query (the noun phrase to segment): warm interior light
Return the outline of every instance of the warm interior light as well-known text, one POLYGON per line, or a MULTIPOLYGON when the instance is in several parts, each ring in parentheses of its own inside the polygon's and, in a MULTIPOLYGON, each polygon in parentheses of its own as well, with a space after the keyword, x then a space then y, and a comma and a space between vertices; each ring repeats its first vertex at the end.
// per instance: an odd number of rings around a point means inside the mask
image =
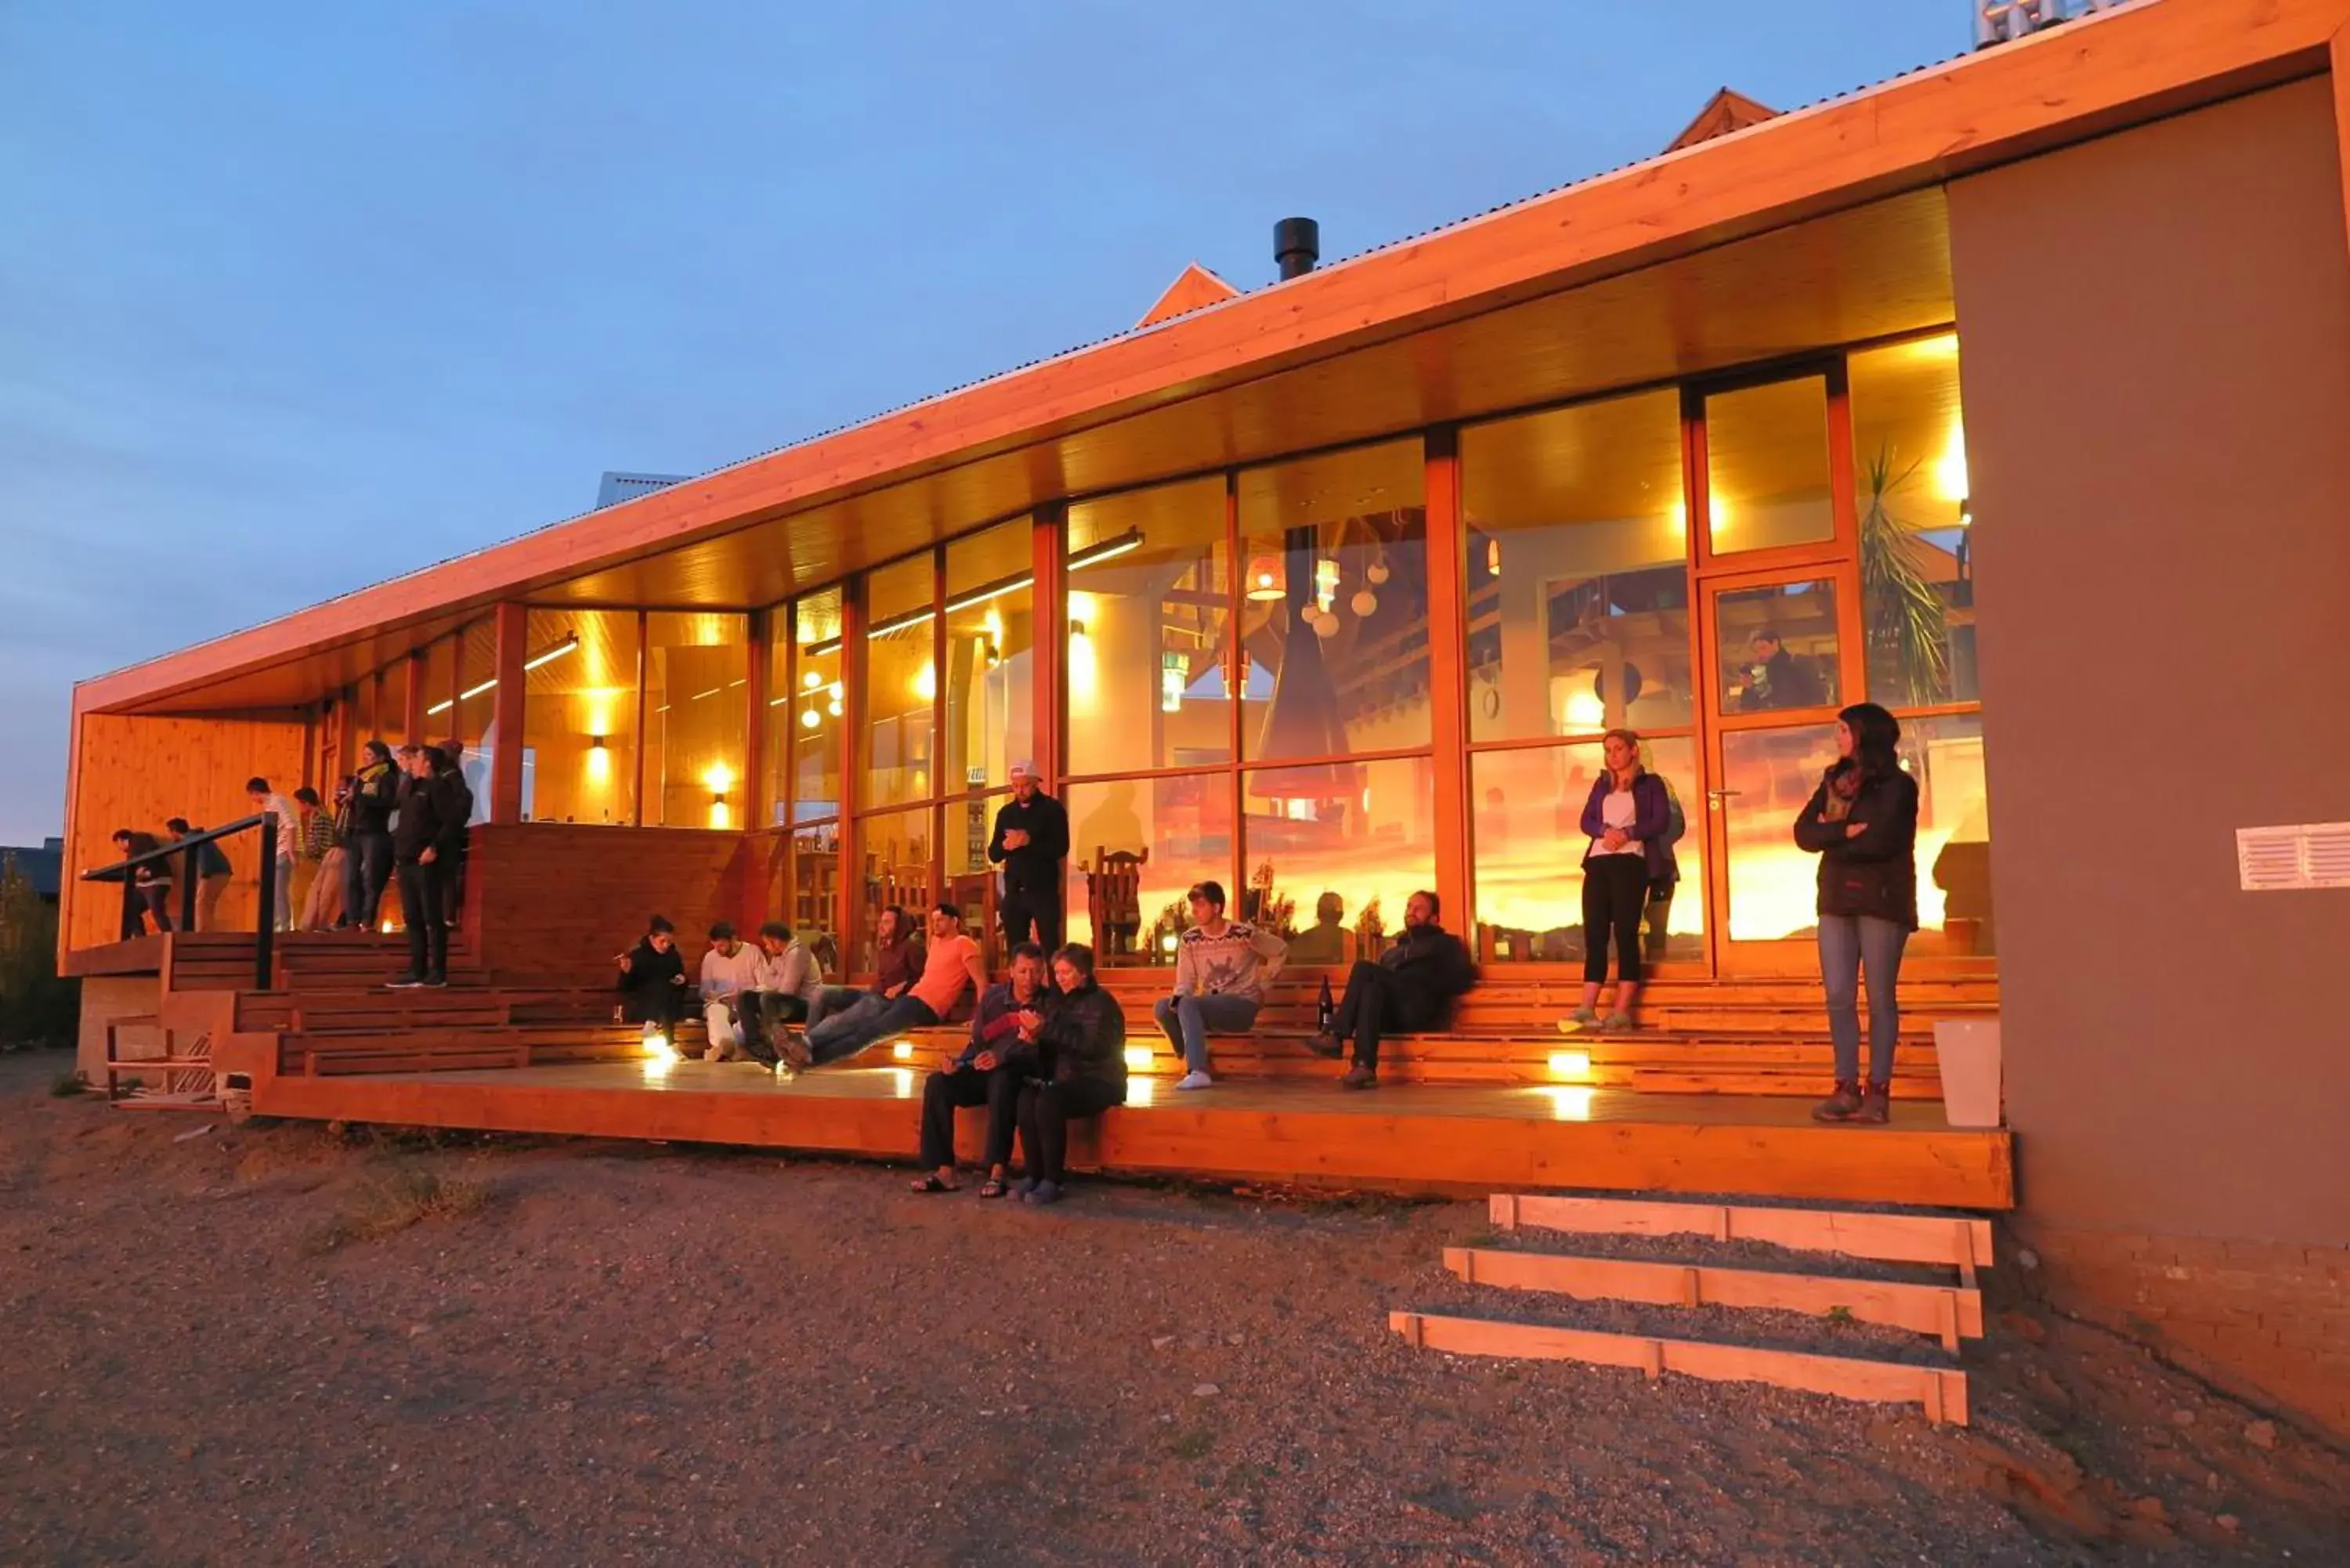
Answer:
POLYGON ((588 737, 588 749, 585 755, 585 767, 590 782, 599 784, 608 782, 611 772, 611 755, 603 734, 595 732, 588 737))
POLYGON ((802 684, 804 690, 813 691, 823 684, 823 677, 818 670, 811 669, 803 672, 802 684))
POLYGON ((441 702, 426 710, 427 716, 436 716, 449 711, 454 705, 453 700, 444 700, 441 702))
POLYGON ((704 774, 703 780, 714 794, 722 796, 727 794, 734 781, 731 769, 722 762, 712 765, 704 774))
POLYGON ((1973 516, 1971 509, 1970 496, 1960 498, 1960 504, 1959 522, 1961 526, 1970 526, 1973 521, 1973 516))
POLYGON ((1961 511, 1970 490, 1962 427, 1954 421, 1946 439, 1944 451, 1931 466, 1936 493, 1941 499, 1960 504, 1961 511))
POLYGON ((1332 609, 1340 578, 1340 566, 1334 557, 1321 557, 1316 560, 1315 567, 1315 605, 1322 614, 1328 614, 1332 609))
POLYGON ((910 1060, 914 1054, 914 1045, 910 1040, 901 1039, 893 1043, 890 1049, 893 1059, 902 1062, 910 1060))
MULTIPOLYGON (((1089 700, 1095 693, 1097 684, 1097 668, 1095 650, 1084 620, 1072 618, 1068 624, 1068 669, 1066 672, 1070 692, 1074 697, 1089 700)), ((1075 595, 1071 603, 1075 608, 1075 595)))
POLYGON ((1551 1053, 1546 1064, 1552 1077, 1565 1083, 1581 1083, 1588 1080, 1591 1067, 1590 1053, 1583 1050, 1567 1050, 1551 1053))
POLYGON ((1125 555, 1141 547, 1145 541, 1139 530, 1130 530, 1125 534, 1107 539, 1070 554, 1067 564, 1070 570, 1077 570, 1125 555))
POLYGON ((1161 695, 1160 711, 1170 713, 1180 712, 1188 672, 1185 657, 1180 652, 1170 649, 1162 653, 1161 695))
POLYGON ((1571 731, 1587 731, 1600 729, 1606 725, 1606 711, 1604 702, 1594 691, 1581 690, 1571 692, 1565 700, 1563 717, 1566 728, 1571 731))
POLYGON ((525 659, 523 668, 527 671, 542 667, 576 650, 579 645, 578 634, 575 630, 567 632, 563 638, 545 650, 525 659))
POLYGON ((937 677, 934 663, 926 662, 918 668, 911 683, 913 692, 919 700, 929 701, 935 698, 937 691, 937 677))
POLYGON ((1280 563, 1272 555, 1261 555, 1252 560, 1247 570, 1247 598, 1253 601, 1275 601, 1284 597, 1285 592, 1280 563))
POLYGON ((803 728, 813 729, 818 726, 821 722, 817 711, 813 706, 801 711, 800 722, 803 728))
POLYGON ((1170 930, 1161 937, 1160 944, 1162 951, 1171 954, 1179 950, 1180 936, 1170 930))
POLYGON ((707 826, 713 830, 725 830, 731 827, 731 808, 723 797, 713 798, 708 811, 707 826))
POLYGON ((1495 537, 1489 537, 1486 554, 1486 575, 1497 577, 1501 572, 1501 555, 1499 540, 1495 537))

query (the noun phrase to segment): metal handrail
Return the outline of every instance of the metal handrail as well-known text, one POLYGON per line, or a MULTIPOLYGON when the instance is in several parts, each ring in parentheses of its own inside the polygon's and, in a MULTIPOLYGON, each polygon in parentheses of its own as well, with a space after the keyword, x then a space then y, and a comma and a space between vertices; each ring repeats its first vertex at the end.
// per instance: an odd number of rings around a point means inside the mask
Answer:
POLYGON ((127 881, 142 867, 182 857, 185 859, 181 877, 181 929, 194 931, 200 850, 215 842, 257 827, 260 833, 260 860, 255 956, 255 989, 270 990, 274 978, 274 950, 278 830, 275 815, 265 811, 215 828, 196 832, 154 850, 79 873, 79 880, 88 882, 127 881))

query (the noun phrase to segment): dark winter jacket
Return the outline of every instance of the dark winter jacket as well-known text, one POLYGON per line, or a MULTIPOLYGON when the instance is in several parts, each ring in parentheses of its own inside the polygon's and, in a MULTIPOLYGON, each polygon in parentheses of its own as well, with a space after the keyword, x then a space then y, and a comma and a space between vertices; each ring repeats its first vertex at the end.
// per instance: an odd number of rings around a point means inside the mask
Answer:
POLYGON ((659 993, 663 991, 681 989, 686 968, 682 954, 673 941, 666 953, 653 947, 649 937, 643 937, 629 952, 629 967, 618 974, 617 989, 624 992, 659 993))
POLYGON ((369 764, 357 774, 348 810, 348 831, 355 836, 390 832, 390 816, 397 803, 402 777, 390 764, 369 764))
MULTIPOLYGON (((1653 882, 1678 880, 1678 865, 1671 847, 1674 837, 1671 797, 1661 776, 1645 769, 1636 776, 1631 789, 1636 815, 1628 835, 1643 846, 1648 881, 1653 882)), ((1592 841, 1581 862, 1587 867, 1607 828, 1603 812, 1604 803, 1611 788, 1611 779, 1604 771, 1590 792, 1581 820, 1582 828, 1592 841)))
POLYGON ((1125 1021, 1118 1001, 1097 984, 1088 983, 1071 992, 1054 992, 1045 1002, 1036 1044, 1045 1076, 1054 1082, 1097 1081, 1115 1086, 1122 1102, 1126 1089, 1125 1021))
POLYGON ((1066 809, 1059 801, 1039 791, 1026 804, 1014 797, 998 811, 988 851, 989 861, 1003 865, 1006 894, 1032 894, 1058 898, 1062 888, 1062 864, 1069 851, 1069 826, 1066 809), (1017 849, 1006 849, 1004 842, 1008 830, 1026 830, 1030 842, 1017 849))
POLYGON ((1460 939, 1434 923, 1417 929, 1409 927, 1378 960, 1380 966, 1396 972, 1399 979, 1419 989, 1426 995, 1441 1002, 1470 990, 1476 977, 1469 952, 1460 939))
POLYGON ((1864 781, 1845 819, 1830 821, 1825 815, 1833 781, 1840 770, 1856 764, 1842 761, 1829 769, 1794 824, 1794 838, 1800 848, 1820 855, 1817 910, 1824 916, 1876 916, 1916 930, 1918 919, 1914 850, 1919 800, 1916 780, 1899 768, 1864 781), (1847 833, 1851 823, 1863 824, 1864 831, 1856 836, 1847 833))
POLYGON ((436 864, 449 862, 463 845, 467 821, 466 803, 454 770, 442 768, 421 779, 411 775, 403 776, 397 802, 398 820, 392 833, 394 858, 401 864, 418 863, 426 848, 434 849, 436 864))

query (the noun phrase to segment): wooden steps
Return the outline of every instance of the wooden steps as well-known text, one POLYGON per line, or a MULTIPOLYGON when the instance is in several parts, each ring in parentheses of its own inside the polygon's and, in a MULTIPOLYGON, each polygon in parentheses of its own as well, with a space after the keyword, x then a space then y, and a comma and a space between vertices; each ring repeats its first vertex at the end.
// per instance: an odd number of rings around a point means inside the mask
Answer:
POLYGON ((1717 1381, 1746 1381, 1859 1400, 1916 1403, 1934 1423, 1969 1420, 1967 1375, 1956 1366, 1825 1345, 1745 1342, 1672 1331, 1711 1309, 1782 1314, 1822 1320, 1826 1341, 1856 1323, 1932 1337, 1950 1362, 1985 1329, 1975 1269, 1991 1261, 1988 1221, 1956 1216, 1633 1199, 1497 1194, 1489 1200, 1492 1222, 1505 1233, 1534 1229, 1645 1245, 1650 1256, 1477 1245, 1444 1249, 1446 1271, 1472 1290, 1648 1309, 1640 1323, 1547 1322, 1447 1311, 1397 1310, 1389 1324, 1413 1346, 1460 1355, 1566 1360, 1640 1370, 1652 1380, 1670 1372, 1717 1381), (1720 1256, 1734 1247, 1842 1255, 1836 1272, 1816 1273, 1720 1256), (1951 1268, 1953 1278, 1902 1277, 1892 1269, 1922 1267, 1951 1268))

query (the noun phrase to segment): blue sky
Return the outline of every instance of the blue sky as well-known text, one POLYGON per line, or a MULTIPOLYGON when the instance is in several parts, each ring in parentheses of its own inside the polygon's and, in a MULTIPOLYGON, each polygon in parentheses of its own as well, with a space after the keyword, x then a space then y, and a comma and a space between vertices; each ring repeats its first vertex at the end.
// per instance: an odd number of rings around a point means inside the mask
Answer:
POLYGON ((1721 84, 1788 108, 1960 52, 1970 41, 1964 0, 1814 8, 1711 0, 1656 4, 1326 4, 763 5, 704 1, 361 5, 0 3, 0 844, 59 831, 71 683, 581 511, 605 468, 689 472, 717 466, 1128 326, 1189 259, 1248 287, 1268 280, 1274 219, 1315 215, 1331 259, 1655 152, 1721 84))

